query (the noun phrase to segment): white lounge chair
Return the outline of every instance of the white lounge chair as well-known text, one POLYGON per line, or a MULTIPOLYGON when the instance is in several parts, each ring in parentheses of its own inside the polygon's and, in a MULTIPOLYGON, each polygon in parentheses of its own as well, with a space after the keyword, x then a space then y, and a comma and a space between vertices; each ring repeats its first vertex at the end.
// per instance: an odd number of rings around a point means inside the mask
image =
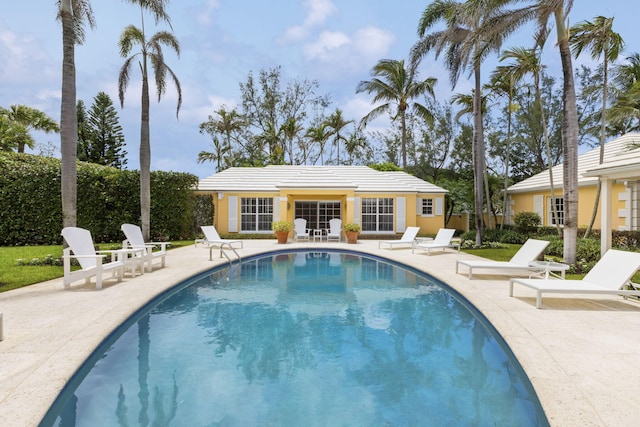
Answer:
POLYGON ((472 280, 472 274, 474 269, 494 269, 498 270, 503 269, 536 271, 540 269, 533 267, 529 264, 536 260, 543 252, 550 242, 542 240, 528 239, 509 261, 472 260, 456 260, 456 273, 458 273, 459 265, 463 265, 469 268, 468 278, 472 280))
POLYGON ((142 249, 139 253, 142 258, 142 262, 146 263, 148 272, 152 272, 152 263, 154 259, 159 259, 161 267, 165 267, 165 258, 167 253, 166 246, 171 242, 145 242, 144 239, 141 228, 139 226, 132 224, 122 224, 121 229, 127 238, 123 242, 123 248, 142 249), (159 250, 153 251, 154 247, 159 247, 159 250))
POLYGON ((595 294, 610 294, 626 296, 631 295, 640 296, 640 290, 634 289, 622 289, 640 267, 640 253, 615 250, 609 250, 585 276, 582 280, 529 279, 511 278, 509 288, 509 296, 513 296, 514 283, 534 289, 536 293, 536 308, 541 308, 542 293, 595 294))
POLYGON ((432 249, 437 249, 456 248, 460 250, 460 243, 452 243, 451 240, 455 232, 455 229, 440 228, 436 236, 433 240, 419 243, 414 243, 412 249, 412 253, 414 253, 415 249, 419 249, 426 250, 429 256, 432 249))
POLYGON ((124 260, 125 251, 96 251, 91 234, 88 230, 76 227, 65 227, 61 233, 68 246, 63 251, 63 265, 64 273, 63 284, 65 288, 70 288, 71 283, 81 279, 85 279, 85 283, 89 283, 91 277, 96 276, 96 289, 101 289, 103 280, 103 273, 111 272, 113 277, 117 277, 118 282, 122 281, 125 267, 124 260), (71 271, 71 260, 75 258, 79 262, 81 269, 71 271), (106 253, 111 253, 111 261, 103 264, 103 258, 107 257, 106 253))
POLYGON ((204 234, 204 239, 203 243, 209 247, 222 247, 226 246, 231 248, 235 245, 237 245, 236 249, 242 249, 244 246, 244 240, 228 239, 224 239, 218 234, 218 230, 212 225, 203 225, 199 226, 204 234))
POLYGON ((334 218, 329 221, 330 228, 327 231, 327 240, 328 242, 332 240, 341 241, 342 229, 342 220, 338 218, 334 218))
POLYGON ((406 245, 413 246, 416 237, 421 227, 408 227, 405 231, 402 236, 399 240, 383 240, 379 241, 379 250, 381 247, 381 245, 385 244, 389 246, 389 249, 391 249, 395 246, 402 245, 406 245))
POLYGON ((307 220, 303 218, 296 218, 294 221, 294 240, 298 241, 301 240, 309 240, 310 236, 309 229, 306 228, 307 220))

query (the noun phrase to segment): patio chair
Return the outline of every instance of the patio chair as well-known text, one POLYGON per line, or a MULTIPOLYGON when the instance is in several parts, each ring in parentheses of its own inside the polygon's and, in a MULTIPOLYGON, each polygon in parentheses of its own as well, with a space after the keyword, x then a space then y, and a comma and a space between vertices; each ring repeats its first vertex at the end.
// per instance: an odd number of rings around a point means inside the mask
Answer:
POLYGON ((429 256, 432 249, 440 249, 444 250, 447 248, 456 248, 460 250, 460 243, 452 243, 451 240, 455 232, 455 229, 440 228, 436 236, 433 240, 418 243, 414 243, 412 249, 412 253, 414 253, 415 249, 419 249, 426 250, 429 256))
POLYGON ((469 269, 467 278, 472 279, 472 274, 474 269, 493 269, 498 270, 502 269, 536 271, 540 268, 533 267, 529 264, 536 260, 543 252, 550 242, 542 240, 528 239, 509 261, 475 260, 456 260, 456 273, 458 273, 459 265, 464 265, 469 269))
POLYGON ((111 251, 96 251, 91 234, 88 230, 76 227, 65 227, 61 234, 69 247, 63 249, 63 267, 64 273, 63 284, 65 288, 70 288, 71 283, 84 278, 87 285, 90 281, 90 278, 95 276, 96 284, 96 289, 102 289, 103 274, 107 272, 111 272, 113 277, 117 277, 118 282, 122 281, 125 267, 124 258, 125 252, 121 250, 111 251), (71 270, 71 259, 76 259, 80 265, 80 270, 71 270), (111 261, 103 264, 103 258, 105 258, 107 253, 111 254, 111 261))
POLYGON ((310 236, 309 229, 306 228, 307 220, 303 218, 296 218, 294 221, 294 240, 298 241, 301 240, 309 240, 310 236))
POLYGON ((329 221, 330 228, 327 231, 327 241, 335 240, 339 242, 341 241, 342 227, 342 220, 338 218, 334 218, 329 221))
POLYGON ((239 244, 238 248, 243 249, 243 240, 235 239, 225 239, 221 238, 216 229, 212 224, 211 226, 200 226, 205 236, 202 242, 206 245, 227 245, 231 246, 235 244, 239 244))
POLYGON ((142 262, 146 263, 148 272, 152 272, 152 263, 154 259, 159 259, 161 267, 165 267, 165 258, 167 253, 166 246, 171 242, 145 242, 141 229, 139 226, 132 224, 122 224, 121 229, 127 238, 123 242, 123 248, 141 249, 139 253, 142 258, 142 262), (155 247, 159 247, 159 250, 153 251, 155 247))
POLYGON ((408 227, 402 236, 399 240, 383 240, 379 241, 379 250, 381 247, 381 245, 385 244, 389 246, 389 249, 391 249, 395 246, 402 245, 408 245, 412 247, 414 243, 416 237, 421 227, 408 227))
POLYGON ((581 280, 532 279, 514 278, 510 279, 509 296, 513 296, 514 283, 536 290, 536 308, 541 309, 542 293, 589 294, 609 294, 627 296, 631 295, 640 296, 640 290, 634 288, 630 289, 623 288, 640 267, 640 253, 615 250, 609 250, 581 280))

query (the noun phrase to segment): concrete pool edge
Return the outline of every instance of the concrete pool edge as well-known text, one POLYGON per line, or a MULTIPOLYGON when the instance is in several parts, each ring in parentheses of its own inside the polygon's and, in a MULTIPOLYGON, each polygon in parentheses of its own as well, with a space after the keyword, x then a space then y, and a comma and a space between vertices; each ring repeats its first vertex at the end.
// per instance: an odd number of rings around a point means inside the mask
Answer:
MULTIPOLYGON (((599 298, 587 301, 565 298, 544 300, 547 309, 537 310, 533 304, 533 295, 523 290, 521 297, 511 298, 507 295, 508 276, 484 277, 470 281, 463 275, 455 274, 455 260, 468 255, 451 251, 413 254, 407 249, 377 249, 377 241, 361 241, 356 246, 339 243, 296 243, 277 245, 274 240, 246 241, 240 255, 247 256, 277 250, 304 248, 336 248, 367 253, 399 262, 432 275, 450 286, 470 301, 493 325, 508 344, 530 379, 551 425, 627 425, 638 420, 633 409, 618 398, 620 393, 635 395, 640 391, 640 381, 625 370, 622 362, 631 362, 640 355, 637 337, 627 326, 640 313, 640 305, 617 298, 599 298), (609 345, 597 346, 596 355, 583 353, 594 336, 609 345)), ((2 425, 37 425, 63 386, 95 348, 107 335, 141 306, 174 285, 223 261, 217 258, 208 262, 208 251, 191 246, 170 251, 167 260, 168 267, 119 283, 109 281, 102 292, 76 285, 72 291, 65 291, 59 279, 0 294, 0 308, 5 318, 5 340, 0 342, 0 419, 2 425)))

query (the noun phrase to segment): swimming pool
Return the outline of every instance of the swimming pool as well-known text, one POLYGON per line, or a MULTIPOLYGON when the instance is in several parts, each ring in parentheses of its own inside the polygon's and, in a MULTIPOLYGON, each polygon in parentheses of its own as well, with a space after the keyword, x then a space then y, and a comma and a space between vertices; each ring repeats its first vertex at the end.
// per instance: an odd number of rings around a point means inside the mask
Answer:
POLYGON ((354 253, 324 250, 316 252, 281 252, 249 258, 239 265, 213 270, 191 279, 142 309, 104 342, 65 387, 41 425, 394 425, 548 425, 531 385, 505 344, 488 322, 457 294, 431 277, 383 259, 354 253))

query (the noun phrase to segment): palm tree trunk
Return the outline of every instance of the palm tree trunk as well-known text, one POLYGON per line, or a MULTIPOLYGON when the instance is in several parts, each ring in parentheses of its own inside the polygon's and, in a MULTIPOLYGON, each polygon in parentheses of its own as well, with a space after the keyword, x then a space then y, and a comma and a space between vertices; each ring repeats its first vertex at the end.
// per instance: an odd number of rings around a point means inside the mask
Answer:
POLYGON ((551 200, 550 207, 553 221, 555 224, 558 235, 561 238, 562 232, 558 219, 557 208, 555 201, 555 188, 552 167, 553 169, 551 150, 545 113, 544 110, 544 105, 540 91, 540 81, 539 76, 536 72, 535 79, 535 90, 536 98, 540 111, 546 154, 548 161, 548 168, 550 187, 550 192, 551 200))
POLYGON ((503 209, 503 215, 502 220, 500 226, 500 230, 502 230, 506 221, 507 217, 508 209, 507 210, 508 197, 507 190, 509 182, 509 173, 510 151, 511 132, 512 122, 512 99, 511 88, 510 90, 508 106, 507 129, 506 146, 505 161, 504 180, 503 209))
POLYGON ((483 179, 485 167, 484 148, 482 117, 482 104, 480 70, 480 65, 476 64, 474 68, 475 86, 473 103, 474 123, 472 154, 474 167, 474 192, 475 214, 476 242, 476 246, 481 246, 482 242, 483 230, 483 179))
POLYGON ((150 191, 150 118, 149 110, 150 108, 149 95, 149 87, 146 66, 146 57, 143 57, 143 75, 142 90, 141 113, 141 135, 139 156, 140 158, 140 187, 141 229, 146 242, 150 237, 150 202, 151 198, 150 191))
MULTIPOLYGON (((600 141, 599 164, 602 164, 604 159, 604 155, 606 131, 606 112, 608 92, 608 59, 605 48, 603 67, 603 91, 600 136, 600 141)), ((585 232, 585 238, 589 237, 597 215, 601 194, 601 181, 598 180, 594 205, 590 222, 585 232)), ((601 232, 605 232, 605 230, 601 230, 601 232)))
POLYGON ((564 200, 564 235, 563 258, 565 263, 572 265, 576 263, 577 240, 578 202, 578 175, 577 171, 578 163, 578 121, 574 80, 568 30, 564 26, 564 13, 561 6, 555 11, 556 25, 558 33, 558 42, 563 72, 563 97, 564 101, 562 126, 563 146, 563 178, 564 200))
POLYGON ((406 118, 404 110, 400 110, 401 118, 401 143, 402 159, 403 165, 402 167, 405 172, 407 165, 406 134, 406 118))
POLYGON ((76 226, 77 218, 77 171, 76 167, 77 147, 76 85, 75 57, 75 37, 73 17, 73 12, 70 0, 62 0, 60 4, 60 13, 62 24, 63 46, 62 80, 61 95, 61 119, 60 123, 61 147, 61 196, 63 219, 63 227, 76 226))

